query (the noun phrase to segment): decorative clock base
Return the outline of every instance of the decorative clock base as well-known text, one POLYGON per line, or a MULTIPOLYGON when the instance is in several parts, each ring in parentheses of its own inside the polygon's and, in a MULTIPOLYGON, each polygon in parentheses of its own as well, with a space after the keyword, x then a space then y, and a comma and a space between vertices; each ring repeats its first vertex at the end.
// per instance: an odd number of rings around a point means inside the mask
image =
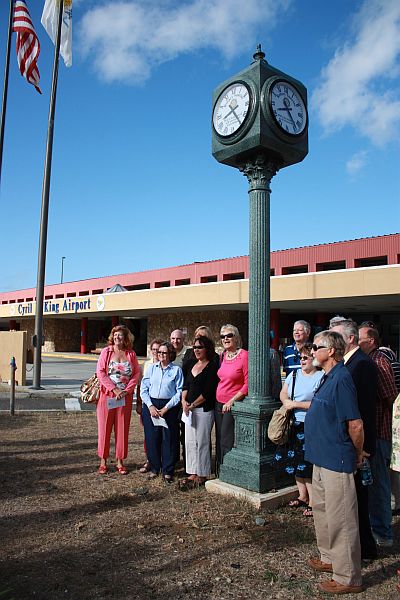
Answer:
POLYGON ((276 446, 270 442, 267 436, 268 426, 272 412, 279 406, 270 398, 247 398, 242 402, 236 403, 232 411, 235 418, 235 447, 225 455, 223 463, 220 468, 219 480, 256 492, 263 493, 289 485, 293 482, 293 478, 280 471, 279 466, 275 459, 276 446))

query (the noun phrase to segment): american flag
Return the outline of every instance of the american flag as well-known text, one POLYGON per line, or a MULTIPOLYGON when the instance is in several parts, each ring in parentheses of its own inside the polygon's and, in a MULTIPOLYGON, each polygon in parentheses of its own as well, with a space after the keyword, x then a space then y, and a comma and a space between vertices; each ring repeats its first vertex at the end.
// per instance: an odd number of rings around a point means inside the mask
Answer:
POLYGON ((22 0, 16 0, 14 7, 13 27, 12 31, 17 33, 16 48, 18 65, 22 76, 35 87, 38 92, 41 93, 39 86, 40 76, 37 66, 37 62, 40 52, 40 44, 35 31, 26 3, 22 0))

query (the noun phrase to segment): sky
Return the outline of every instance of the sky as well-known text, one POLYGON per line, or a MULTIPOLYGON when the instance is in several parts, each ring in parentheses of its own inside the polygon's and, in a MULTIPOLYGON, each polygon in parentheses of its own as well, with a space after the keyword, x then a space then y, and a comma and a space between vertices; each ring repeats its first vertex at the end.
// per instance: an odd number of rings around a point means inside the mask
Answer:
MULTIPOLYGON (((248 181, 237 169, 218 163, 211 155, 212 91, 225 80, 250 65, 259 42, 270 64, 301 81, 308 90, 309 130, 309 154, 301 163, 280 170, 271 182, 271 250, 275 250, 400 232, 400 1, 394 0, 211 0, 73 0, 73 64, 69 69, 60 61, 55 121, 47 245, 46 284, 60 283, 62 256, 64 260, 64 282, 248 254, 248 181)), ((44 0, 26 0, 41 44, 39 63, 41 95, 21 77, 17 67, 13 34, 1 184, 0 292, 36 286, 42 191, 54 46, 40 22, 44 0)), ((0 3, 0 73, 4 71, 9 2, 0 3)))

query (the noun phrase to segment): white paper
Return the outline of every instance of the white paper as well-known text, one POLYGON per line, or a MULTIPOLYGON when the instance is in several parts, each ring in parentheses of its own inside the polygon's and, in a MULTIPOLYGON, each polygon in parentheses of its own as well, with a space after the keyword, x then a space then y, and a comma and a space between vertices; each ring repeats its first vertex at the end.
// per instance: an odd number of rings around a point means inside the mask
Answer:
POLYGON ((190 426, 192 425, 192 411, 189 411, 188 415, 187 416, 183 410, 182 413, 181 421, 186 424, 190 426))
POLYGON ((110 410, 118 407, 122 407, 125 406, 125 398, 120 399, 122 400, 117 400, 117 398, 113 397, 109 397, 111 398, 107 398, 107 408, 110 410))
POLYGON ((166 422, 165 418, 161 417, 159 417, 157 418, 152 416, 151 418, 154 425, 157 426, 161 426, 167 428, 168 428, 167 422, 166 422))

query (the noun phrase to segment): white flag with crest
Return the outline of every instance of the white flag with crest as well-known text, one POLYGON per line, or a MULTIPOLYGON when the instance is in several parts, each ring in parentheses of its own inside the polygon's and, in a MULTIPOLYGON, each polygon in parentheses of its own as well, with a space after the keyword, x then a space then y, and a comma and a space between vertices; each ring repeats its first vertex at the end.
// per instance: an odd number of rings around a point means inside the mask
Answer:
MULTIPOLYGON (((64 60, 66 66, 69 67, 72 65, 72 0, 64 0, 63 19, 61 33, 60 53, 64 60)), ((41 22, 54 44, 56 39, 59 5, 59 0, 45 0, 45 3, 42 15, 41 22)))

